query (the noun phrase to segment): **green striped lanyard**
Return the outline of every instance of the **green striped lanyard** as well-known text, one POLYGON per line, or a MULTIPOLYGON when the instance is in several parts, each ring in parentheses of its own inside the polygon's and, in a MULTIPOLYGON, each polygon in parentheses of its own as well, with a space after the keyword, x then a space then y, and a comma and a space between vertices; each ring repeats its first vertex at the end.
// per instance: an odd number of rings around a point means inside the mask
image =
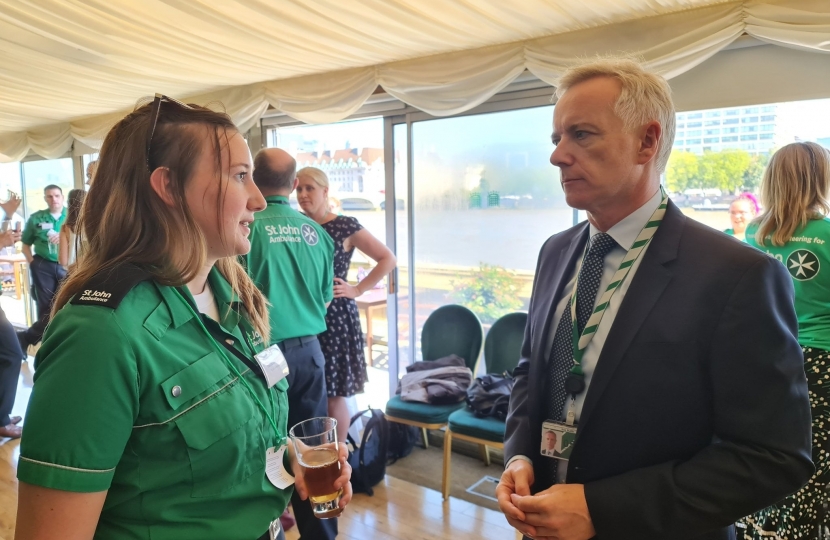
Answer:
POLYGON ((216 351, 225 362, 226 366, 230 368, 265 415, 274 431, 277 442, 277 447, 281 447, 285 440, 280 434, 274 418, 277 418, 277 409, 271 389, 266 389, 269 397, 273 416, 258 397, 250 384, 236 366, 223 346, 219 345, 216 340, 205 325, 200 314, 197 313, 191 304, 187 301, 179 290, 174 287, 175 292, 181 301, 185 304, 216 351))
MULTIPOLYGON (((574 364, 570 371, 565 383, 565 390, 574 397, 583 391, 585 387, 582 360, 585 351, 594 336, 614 294, 620 287, 628 275, 632 267, 654 235, 663 218, 667 205, 668 197, 661 185, 660 189, 662 197, 661 203, 651 216, 624 257, 611 282, 601 296, 597 305, 586 323, 581 335, 579 335, 576 308, 576 297, 578 286, 578 274, 573 286, 573 290, 570 305, 572 325, 573 359, 574 364)), ((572 411, 568 411, 568 422, 572 424, 572 411)), ((588 251, 587 243, 583 256, 583 265, 588 251)))

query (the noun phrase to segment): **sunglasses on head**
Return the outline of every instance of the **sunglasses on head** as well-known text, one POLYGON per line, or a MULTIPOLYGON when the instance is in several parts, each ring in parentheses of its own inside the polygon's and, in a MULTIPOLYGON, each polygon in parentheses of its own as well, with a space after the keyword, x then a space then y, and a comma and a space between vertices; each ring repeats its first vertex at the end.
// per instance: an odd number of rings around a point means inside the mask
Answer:
POLYGON ((180 101, 158 93, 156 93, 152 106, 152 110, 151 114, 152 120, 148 133, 146 145, 146 161, 148 169, 151 173, 154 169, 150 161, 152 140, 156 129, 161 109, 161 105, 163 102, 172 103, 185 109, 193 109, 190 106, 180 101))

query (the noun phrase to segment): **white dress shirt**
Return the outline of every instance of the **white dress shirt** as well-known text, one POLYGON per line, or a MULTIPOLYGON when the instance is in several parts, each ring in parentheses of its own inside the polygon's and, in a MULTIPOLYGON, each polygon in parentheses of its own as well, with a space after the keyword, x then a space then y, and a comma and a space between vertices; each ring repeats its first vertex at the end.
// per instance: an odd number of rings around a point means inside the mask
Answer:
MULTIPOLYGON (((604 259, 603 271, 598 290, 603 291, 607 288, 629 249, 654 212, 659 206, 662 199, 662 192, 658 189, 654 195, 638 209, 610 228, 607 233, 618 243, 604 259)), ((581 364, 585 379, 586 388, 575 400, 575 419, 578 423, 591 380, 604 344, 622 302, 644 255, 650 244, 649 242, 632 266, 626 278, 613 295, 595 334, 585 350, 581 364)), ((573 291, 573 287, 582 263, 582 257, 580 257, 569 280, 564 286, 555 310, 543 358, 549 359, 556 330, 573 291)), ((563 466, 557 468, 557 483, 564 483, 568 468, 563 466)), ((565 416, 570 406, 570 397, 568 397, 561 420, 565 420, 565 416)), ((590 225, 590 237, 600 232, 594 225, 590 225)), ((526 456, 515 456, 506 465, 517 459, 524 459, 530 461, 526 456)), ((595 302, 602 295, 598 294, 595 302)))

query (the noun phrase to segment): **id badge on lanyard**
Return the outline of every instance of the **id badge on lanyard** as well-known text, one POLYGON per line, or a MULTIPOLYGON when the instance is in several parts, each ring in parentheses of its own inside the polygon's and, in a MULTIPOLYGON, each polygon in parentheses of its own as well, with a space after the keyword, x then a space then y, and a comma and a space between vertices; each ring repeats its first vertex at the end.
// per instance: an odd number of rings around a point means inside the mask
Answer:
POLYGON ((285 489, 293 483, 293 478, 285 469, 283 462, 283 456, 287 448, 286 437, 281 437, 275 419, 277 415, 277 411, 270 388, 288 374, 287 363, 283 370, 281 366, 286 360, 277 346, 271 346, 254 357, 265 375, 269 390, 268 395, 272 410, 270 412, 257 396, 250 384, 234 364, 224 347, 218 344, 204 324, 200 316, 177 289, 176 293, 192 313, 204 333, 217 352, 247 391, 250 396, 264 414, 273 429, 278 444, 267 449, 265 457, 266 471, 266 477, 277 489, 285 489), (276 349, 279 354, 274 353, 272 349, 276 349))
POLYGON ((255 358, 265 377, 269 389, 289 374, 289 370, 287 362, 282 352, 277 345, 272 345, 256 355, 255 358))
POLYGON ((576 436, 577 426, 560 422, 544 421, 542 427, 541 455, 566 461, 570 459, 571 452, 576 436))

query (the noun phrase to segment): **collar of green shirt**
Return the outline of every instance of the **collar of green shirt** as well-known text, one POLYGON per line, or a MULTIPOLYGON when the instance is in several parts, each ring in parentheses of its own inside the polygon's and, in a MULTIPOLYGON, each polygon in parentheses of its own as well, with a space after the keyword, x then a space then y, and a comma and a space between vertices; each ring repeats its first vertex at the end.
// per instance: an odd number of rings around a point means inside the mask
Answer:
POLYGON ((279 195, 273 195, 271 196, 265 197, 266 202, 270 204, 289 204, 288 197, 279 195))
MULTIPOLYGON (((218 308, 222 326, 227 332, 232 333, 239 323, 241 318, 239 311, 240 307, 239 298, 232 290, 226 279, 219 272, 214 266, 208 276, 208 283, 211 288, 218 308)), ((193 312, 184 305, 172 287, 158 285, 158 289, 170 313, 174 328, 178 328, 193 318, 193 312)), ((189 290, 186 286, 181 288, 182 292, 187 300, 195 303, 189 290)))
POLYGON ((58 220, 66 216, 67 211, 67 207, 62 207, 60 215, 58 218, 54 218, 50 209, 48 208, 42 210, 43 214, 51 217, 56 220, 58 220))

